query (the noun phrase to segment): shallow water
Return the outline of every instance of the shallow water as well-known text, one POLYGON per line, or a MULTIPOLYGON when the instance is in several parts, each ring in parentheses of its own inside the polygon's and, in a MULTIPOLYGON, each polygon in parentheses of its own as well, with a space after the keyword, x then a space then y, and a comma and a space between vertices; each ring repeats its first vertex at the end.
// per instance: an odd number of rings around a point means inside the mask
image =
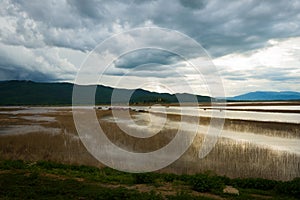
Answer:
POLYGON ((39 125, 14 125, 10 126, 2 127, 0 129, 0 135, 19 135, 33 133, 46 133, 55 135, 61 133, 61 129, 59 128, 52 128, 46 127, 39 125))
MULTIPOLYGON (((300 113, 282 113, 270 112, 267 110, 287 111, 285 110, 292 111, 300 111, 300 106, 288 106, 290 105, 282 106, 267 106, 261 105, 263 106, 236 106, 224 107, 222 106, 218 107, 214 106, 210 107, 205 106, 193 107, 186 106, 184 107, 172 106, 168 107, 162 106, 155 106, 151 107, 147 106, 129 106, 133 110, 139 111, 139 110, 152 112, 155 113, 160 113, 180 115, 194 116, 207 117, 222 118, 244 120, 258 121, 271 122, 283 122, 300 124, 300 113), (263 112, 249 111, 246 110, 257 109, 263 112), (225 110, 227 109, 233 109, 231 110, 225 110)), ((104 107, 102 108, 106 109, 109 107, 104 107)), ((122 108, 121 106, 118 108, 122 108)))
MULTIPOLYGON (((213 107, 203 106, 194 107, 188 106, 183 107, 173 106, 168 107, 162 106, 132 106, 128 107, 118 106, 114 106, 115 109, 130 108, 136 111, 142 110, 143 111, 147 111, 159 113, 164 113, 180 115, 210 117, 234 119, 246 120, 259 121, 278 122, 282 122, 295 123, 300 124, 300 113, 280 113, 268 112, 268 110, 287 111, 300 111, 300 106, 290 105, 277 105, 273 106, 269 105, 259 105, 251 106, 251 102, 246 106, 236 106, 243 103, 227 103, 232 106, 223 107, 225 106, 211 106, 213 107), (260 112, 250 111, 251 109, 260 110, 260 112)), ((36 114, 36 115, 49 113, 52 112, 63 111, 70 112, 71 106, 64 106, 60 107, 8 107, 11 108, 21 109, 20 110, 6 111, 0 111, 0 114, 11 114, 15 115, 20 114, 36 114)), ((72 109, 93 109, 94 106, 77 106, 72 109)), ((96 106, 97 107, 101 107, 102 110, 107 110, 111 107, 107 106, 96 106)))
MULTIPOLYGON (((243 132, 235 130, 232 126, 227 130, 223 130, 218 137, 218 142, 214 147, 209 155, 202 160, 197 157, 200 148, 195 148, 195 152, 190 152, 180 158, 179 161, 172 166, 176 173, 198 173, 202 170, 213 170, 223 175, 227 175, 231 177, 258 177, 269 178, 279 180, 289 180, 300 175, 300 138, 287 138, 279 136, 269 136, 248 131, 243 132)), ((181 114, 193 116, 209 116, 209 110, 194 109, 197 107, 186 107, 182 108, 176 107, 158 107, 138 106, 140 107, 130 107, 137 110, 149 110, 150 108, 151 113, 136 112, 133 119, 116 117, 117 118, 109 117, 101 118, 99 122, 104 121, 112 123, 116 122, 122 125, 126 133, 135 137, 146 138, 150 137, 158 133, 162 128, 165 130, 182 128, 188 133, 196 130, 188 121, 182 122, 173 121, 151 112, 163 113, 164 109, 168 113, 181 114)), ((9 118, 20 118, 32 121, 32 124, 18 125, 11 126, 5 125, 0 128, 0 136, 36 133, 57 134, 63 134, 79 141, 77 136, 61 126, 59 121, 53 125, 55 128, 50 128, 43 126, 47 122, 53 122, 54 118, 52 116, 61 113, 71 115, 71 107, 37 107, 20 110, 5 111, 5 120, 7 112, 12 115, 9 118), (51 117, 46 115, 51 112, 51 117)), ((277 120, 284 116, 292 116, 292 118, 285 117, 284 120, 292 120, 300 116, 283 113, 288 115, 278 115, 273 113, 263 112, 261 116, 256 112, 252 112, 253 116, 256 120, 252 122, 247 122, 247 126, 252 126, 263 120, 270 121, 269 119, 277 120), (265 117, 265 119, 260 118, 265 117)), ((233 113, 231 117, 238 117, 238 119, 244 119, 250 116, 249 112, 239 111, 226 112, 226 117, 230 117, 229 113, 233 113)), ((198 130, 199 135, 204 135, 207 131, 208 126, 199 125, 198 130)), ((235 124, 245 129, 244 124, 239 121, 235 124)), ((94 109, 91 107, 77 107, 81 109, 94 109)), ((123 158, 119 156, 120 162, 124 162, 123 158)), ((220 111, 214 111, 217 116, 220 111)), ((110 107, 104 106, 104 110, 110 107)), ((115 153, 113 151, 105 153, 115 153)), ((222 111, 220 115, 225 113, 222 111)), ((68 147, 68 143, 64 144, 68 147)))
POLYGON ((204 106, 199 106, 200 109, 208 108, 209 109, 236 109, 247 110, 251 109, 264 110, 266 111, 271 110, 276 110, 280 111, 289 110, 300 110, 300 106, 289 105, 281 106, 280 105, 274 106, 266 105, 263 105, 259 106, 233 106, 221 107, 223 106, 218 107, 214 106, 210 107, 204 106))
POLYGON ((300 114, 290 113, 281 113, 267 112, 269 111, 263 112, 243 111, 239 111, 225 110, 221 108, 218 109, 220 110, 209 110, 197 109, 200 107, 170 107, 166 108, 157 107, 149 109, 150 112, 159 113, 164 113, 181 115, 198 116, 207 117, 224 118, 231 119, 250 120, 254 121, 277 122, 283 122, 296 123, 300 123, 300 114))
POLYGON ((236 132, 223 130, 221 133, 220 137, 224 138, 228 138, 234 140, 242 142, 248 142, 248 143, 257 145, 262 147, 280 151, 285 151, 291 153, 299 154, 300 156, 300 139, 294 139, 278 137, 269 136, 256 134, 254 133, 236 132))
POLYGON ((31 116, 23 116, 20 118, 27 120, 33 121, 44 122, 54 122, 56 121, 55 117, 44 116, 40 115, 33 115, 31 116))
MULTIPOLYGON (((273 150, 284 151, 292 153, 300 154, 300 139, 292 138, 286 138, 270 136, 262 135, 249 132, 241 132, 226 130, 222 130, 219 136, 219 140, 223 138, 227 138, 239 142, 247 142, 251 144, 257 145, 264 148, 268 148, 273 150)), ((157 121, 162 121, 163 119, 162 117, 147 113, 140 113, 135 116, 135 120, 132 121, 146 124, 150 124, 154 122, 154 126, 157 121), (153 115, 151 117, 152 121, 149 119, 149 115, 153 115), (156 118, 156 122, 152 120, 156 118)), ((193 126, 188 122, 179 122, 175 121, 167 120, 163 128, 166 129, 176 129, 181 126, 183 126, 185 131, 190 132, 195 130, 193 126)), ((137 131, 145 129, 139 123, 134 124, 128 119, 118 119, 116 120, 112 117, 104 119, 109 121, 119 123, 123 126, 128 125, 132 130, 137 131)), ((208 126, 198 125, 198 133, 203 134, 208 133, 208 126)), ((149 127, 148 133, 143 131, 143 133, 147 134, 155 132, 156 133, 159 131, 155 128, 151 129, 149 127)))

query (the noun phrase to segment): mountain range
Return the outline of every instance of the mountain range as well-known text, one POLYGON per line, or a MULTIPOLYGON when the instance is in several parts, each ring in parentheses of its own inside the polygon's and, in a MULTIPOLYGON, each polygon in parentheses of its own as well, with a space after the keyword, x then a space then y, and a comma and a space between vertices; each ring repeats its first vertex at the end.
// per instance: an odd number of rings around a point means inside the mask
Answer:
MULTIPOLYGON (((73 88, 74 84, 70 83, 42 83, 30 81, 12 81, 0 81, 0 105, 4 106, 5 105, 72 105, 72 96, 73 88)), ((142 89, 131 90, 127 89, 115 89, 121 94, 118 98, 118 103, 127 103, 125 97, 132 93, 130 100, 130 104, 149 103, 178 103, 177 97, 184 102, 191 102, 195 97, 195 95, 187 94, 186 93, 178 94, 159 93, 147 91, 142 89)), ((111 104, 111 98, 114 88, 109 87, 101 85, 78 86, 79 87, 84 87, 84 89, 94 88, 96 86, 95 103, 98 104, 111 104)), ((207 96, 196 95, 198 102, 210 102, 211 98, 207 96)))
POLYGON ((281 101, 294 100, 300 100, 300 94, 299 92, 287 91, 276 92, 272 91, 255 91, 257 92, 252 92, 236 96, 232 97, 226 98, 227 100, 240 101, 276 101, 283 100, 281 101))
MULTIPOLYGON (((74 84, 70 83, 44 83, 29 81, 21 81, 14 80, 10 81, 0 81, 0 106, 11 105, 72 105, 72 93, 74 84)), ((132 93, 130 100, 130 104, 165 103, 178 103, 177 97, 179 97, 181 102, 192 102, 195 97, 197 98, 198 102, 210 102, 215 99, 208 96, 195 95, 184 93, 172 94, 151 92, 146 90, 140 89, 135 90, 114 88, 101 85, 95 85, 81 86, 75 85, 79 87, 84 87, 84 89, 93 88, 96 86, 95 104, 110 104, 112 93, 115 89, 121 94, 118 98, 118 103, 126 103, 126 97, 132 93)), ((227 101, 275 101, 296 100, 300 100, 300 92, 285 91, 281 92, 265 91, 257 91, 226 98, 227 101)))

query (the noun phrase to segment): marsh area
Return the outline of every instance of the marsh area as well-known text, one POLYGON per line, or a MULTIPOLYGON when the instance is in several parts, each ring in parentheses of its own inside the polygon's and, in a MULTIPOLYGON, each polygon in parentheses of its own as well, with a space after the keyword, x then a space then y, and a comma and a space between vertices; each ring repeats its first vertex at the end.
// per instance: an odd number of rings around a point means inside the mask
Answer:
MULTIPOLYGON (((185 133, 194 132, 195 120, 197 124, 197 134, 191 145, 179 159, 159 171, 180 174, 193 174, 208 171, 212 171, 220 175, 225 175, 231 178, 245 177, 264 178, 278 180, 291 180, 296 177, 300 177, 300 120, 299 105, 291 104, 269 104, 263 103, 257 104, 249 103, 245 104, 229 104, 225 107, 218 106, 214 107, 203 105, 196 107, 156 106, 158 107, 136 106, 129 109, 112 108, 103 105, 100 110, 92 107, 79 107, 74 109, 84 112, 87 110, 95 112, 100 126, 109 140, 119 147, 128 151, 144 153, 154 151, 161 148, 170 143, 176 135, 179 128, 183 129, 185 133), (199 158, 199 150, 204 144, 208 129, 211 125, 211 115, 217 118, 221 116, 222 112, 224 124, 215 144, 209 153, 203 158, 199 158), (130 118, 122 117, 124 112, 129 113, 130 118), (183 121, 182 115, 186 116, 183 121)), ((71 164, 81 164, 99 167, 105 166, 90 154, 80 139, 75 126, 73 118, 72 107, 0 107, 0 151, 1 159, 20 159, 29 161, 46 160, 71 164)), ((162 156, 155 159, 163 159, 162 156)))

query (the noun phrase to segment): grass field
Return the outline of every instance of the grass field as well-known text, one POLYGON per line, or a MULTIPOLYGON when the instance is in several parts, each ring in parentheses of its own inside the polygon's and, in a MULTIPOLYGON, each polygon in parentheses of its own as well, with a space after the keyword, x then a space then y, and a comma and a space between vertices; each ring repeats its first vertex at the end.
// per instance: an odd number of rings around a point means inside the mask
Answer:
POLYGON ((300 195, 300 178, 286 182, 252 178, 248 179, 232 179, 222 176, 217 176, 210 172, 200 174, 190 175, 183 174, 179 175, 163 173, 154 173, 134 174, 121 172, 108 168, 101 169, 94 167, 79 165, 68 165, 51 162, 42 161, 34 162, 26 162, 19 160, 0 160, 0 199, 116 199, 152 199, 168 199, 172 200, 177 199, 297 199, 300 195), (227 194, 223 193, 223 189, 229 185, 239 189, 239 195, 235 194, 227 194))

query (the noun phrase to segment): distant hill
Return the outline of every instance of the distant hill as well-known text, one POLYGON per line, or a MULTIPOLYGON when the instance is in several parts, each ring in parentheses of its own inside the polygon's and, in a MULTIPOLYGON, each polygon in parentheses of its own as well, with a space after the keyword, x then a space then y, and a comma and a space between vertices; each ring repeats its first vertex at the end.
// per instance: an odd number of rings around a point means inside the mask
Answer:
MULTIPOLYGON (((0 105, 68 105, 72 105, 72 99, 73 83, 41 83, 30 81, 0 81, 0 105)), ((151 92, 141 89, 136 89, 130 98, 130 103, 174 103, 178 102, 176 96, 166 93, 159 93, 151 92)), ((100 85, 98 85, 96 91, 95 100, 96 104, 107 104, 111 103, 111 95, 114 89, 113 88, 100 85)), ((192 97, 195 95, 187 94, 176 94, 182 99, 186 102, 190 102, 192 97)), ((198 95, 197 98, 199 102, 210 102, 211 98, 207 96, 202 96, 198 95)), ((115 89, 120 91, 125 96, 129 93, 133 92, 133 90, 121 89, 115 89)), ((124 101, 121 94, 119 101, 120 103, 124 101)), ((80 87, 84 87, 88 88, 93 86, 78 86, 80 87)))
POLYGON ((300 100, 300 94, 299 92, 285 91, 280 92, 266 91, 255 91, 257 92, 252 92, 244 94, 238 96, 232 97, 227 98, 227 100, 244 101, 266 101, 285 100, 300 100))

